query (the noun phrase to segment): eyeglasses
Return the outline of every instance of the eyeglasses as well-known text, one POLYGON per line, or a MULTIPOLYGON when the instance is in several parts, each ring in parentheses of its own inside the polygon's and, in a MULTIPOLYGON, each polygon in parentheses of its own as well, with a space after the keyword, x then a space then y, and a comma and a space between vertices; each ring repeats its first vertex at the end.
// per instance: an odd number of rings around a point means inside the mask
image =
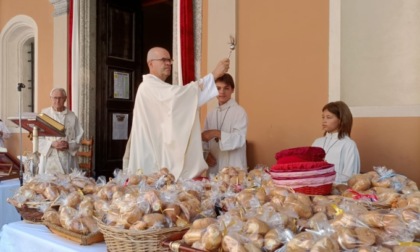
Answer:
POLYGON ((167 58, 163 58, 159 59, 152 59, 149 61, 162 61, 163 63, 167 63, 172 64, 173 63, 173 59, 167 58))
POLYGON ((67 97, 51 97, 51 99, 56 100, 63 100, 67 97))

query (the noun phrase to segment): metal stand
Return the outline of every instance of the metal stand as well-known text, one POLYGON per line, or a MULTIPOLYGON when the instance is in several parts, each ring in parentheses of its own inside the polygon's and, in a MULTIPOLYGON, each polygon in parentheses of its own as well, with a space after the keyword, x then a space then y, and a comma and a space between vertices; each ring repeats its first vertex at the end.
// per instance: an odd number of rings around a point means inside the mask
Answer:
POLYGON ((22 158, 23 154, 22 147, 22 113, 21 108, 22 100, 22 96, 21 92, 22 88, 25 88, 25 85, 22 83, 18 83, 17 88, 17 89, 19 93, 19 107, 18 105, 19 113, 19 120, 20 134, 19 138, 20 138, 19 148, 20 154, 20 169, 19 174, 20 186, 24 185, 23 184, 23 165, 22 158))

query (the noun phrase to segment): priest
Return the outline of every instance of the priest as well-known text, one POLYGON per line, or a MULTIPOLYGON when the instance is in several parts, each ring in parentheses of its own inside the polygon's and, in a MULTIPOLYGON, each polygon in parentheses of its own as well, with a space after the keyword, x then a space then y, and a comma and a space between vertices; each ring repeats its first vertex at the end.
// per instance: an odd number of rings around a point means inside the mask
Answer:
POLYGON ((183 86, 170 84, 164 81, 170 76, 172 69, 172 60, 168 51, 160 46, 149 49, 147 56, 147 63, 150 73, 143 76, 143 81, 138 88, 133 113, 133 122, 129 140, 127 144, 123 162, 124 170, 131 174, 151 174, 165 167, 178 179, 181 178, 185 179, 197 177, 208 168, 203 156, 198 108, 219 94, 214 81, 228 71, 230 62, 227 58, 220 61, 212 72, 199 80, 183 86))
POLYGON ((63 88, 53 88, 50 93, 50 97, 52 102, 52 106, 42 110, 42 112, 65 126, 65 137, 39 137, 39 151, 41 155, 39 167, 39 173, 62 174, 68 174, 72 172, 72 170, 79 167, 76 155, 80 145, 80 142, 84 132, 78 118, 75 113, 69 110, 65 105, 67 94, 63 88))

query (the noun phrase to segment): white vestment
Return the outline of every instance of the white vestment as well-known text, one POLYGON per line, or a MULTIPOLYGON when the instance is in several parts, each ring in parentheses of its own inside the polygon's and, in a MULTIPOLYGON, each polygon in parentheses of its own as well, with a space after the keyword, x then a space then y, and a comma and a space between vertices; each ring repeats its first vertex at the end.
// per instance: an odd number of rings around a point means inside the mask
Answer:
POLYGON ((0 121, 0 131, 4 133, 2 134, 4 135, 0 136, 0 147, 5 147, 4 143, 4 139, 6 139, 10 137, 10 133, 5 123, 6 122, 0 121))
POLYGON ((75 113, 66 109, 61 112, 54 111, 52 107, 49 108, 43 109, 42 112, 65 126, 65 137, 39 137, 39 152, 41 155, 39 167, 39 173, 55 173, 68 174, 75 168, 79 168, 76 155, 79 148, 79 144, 84 132, 75 113), (68 142, 69 148, 64 151, 60 151, 52 147, 52 143, 58 140, 64 140, 68 142))
POLYGON ((122 165, 129 175, 140 172, 147 175, 158 171, 165 166, 177 178, 195 178, 208 168, 203 156, 198 108, 218 94, 213 76, 210 74, 196 82, 183 86, 168 84, 151 74, 143 75, 143 80, 138 89, 134 106, 132 127, 124 158, 128 165, 122 165))
POLYGON ((336 173, 335 183, 340 184, 345 183, 354 175, 360 173, 360 159, 358 150, 356 144, 350 137, 346 136, 338 140, 338 133, 328 133, 323 137, 319 138, 315 140, 312 146, 324 148, 326 155, 325 160, 329 163, 334 164, 336 173))
POLYGON ((209 174, 216 175, 222 168, 230 166, 247 170, 246 147, 246 138, 248 121, 246 111, 240 106, 239 106, 235 100, 231 99, 223 105, 217 107, 208 114, 205 125, 204 130, 209 130, 216 129, 221 131, 221 139, 211 139, 208 143, 204 143, 204 147, 208 149, 212 155, 216 158, 217 162, 215 166, 209 168, 209 174))

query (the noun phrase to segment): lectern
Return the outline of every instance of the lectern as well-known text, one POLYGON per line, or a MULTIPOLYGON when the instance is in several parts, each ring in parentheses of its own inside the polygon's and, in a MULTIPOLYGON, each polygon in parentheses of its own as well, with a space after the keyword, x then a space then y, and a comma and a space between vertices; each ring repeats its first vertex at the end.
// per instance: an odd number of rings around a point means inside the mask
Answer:
MULTIPOLYGON (((28 131, 32 133, 33 149, 33 155, 39 159, 38 146, 38 137, 42 136, 65 137, 65 129, 64 125, 58 122, 44 113, 38 114, 31 113, 26 115, 21 118, 15 117, 9 117, 8 119, 17 125, 28 131)), ((39 162, 33 162, 33 171, 38 171, 38 166, 39 162)), ((23 174, 22 167, 21 168, 20 174, 23 174)))
POLYGON ((0 181, 5 180, 16 178, 19 178, 19 160, 15 157, 9 154, 5 148, 0 148, 0 181))

